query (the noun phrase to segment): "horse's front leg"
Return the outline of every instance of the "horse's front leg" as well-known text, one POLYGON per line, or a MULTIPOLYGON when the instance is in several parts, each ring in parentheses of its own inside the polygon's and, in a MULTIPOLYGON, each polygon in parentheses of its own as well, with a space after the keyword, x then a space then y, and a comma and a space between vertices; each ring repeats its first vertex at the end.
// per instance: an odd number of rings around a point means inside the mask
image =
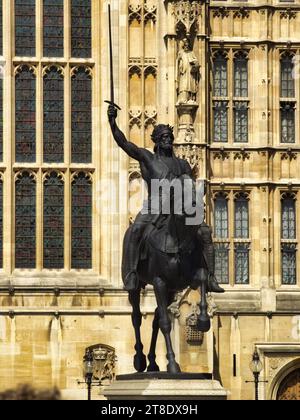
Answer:
POLYGON ((179 366, 175 359, 175 355, 173 349, 170 336, 171 330, 171 321, 168 312, 168 308, 169 296, 166 284, 160 277, 156 277, 153 282, 154 289, 158 306, 159 314, 159 326, 164 336, 166 342, 167 352, 167 358, 168 362, 167 371, 170 373, 178 373, 181 371, 179 366))
POLYGON ((208 288, 208 272, 206 269, 202 268, 198 270, 197 275, 200 285, 201 294, 200 309, 200 313, 198 317, 197 324, 198 331, 207 332, 210 330, 211 324, 210 318, 208 314, 207 294, 208 288))
POLYGON ((157 372, 160 370, 159 367, 156 362, 156 348, 157 340, 159 329, 159 308, 156 308, 153 321, 152 330, 151 344, 148 356, 149 364, 147 370, 149 372, 157 372))
MULTIPOLYGON (((148 356, 149 364, 147 370, 149 372, 156 372, 160 371, 159 367, 156 362, 156 347, 159 329, 159 308, 157 307, 155 311, 152 328, 152 335, 150 349, 148 356)), ((168 308, 174 301, 174 293, 170 293, 168 297, 168 308)))
POLYGON ((131 304, 133 309, 132 316, 132 322, 135 332, 136 343, 135 346, 136 353, 134 357, 134 368, 139 372, 143 372, 146 368, 147 364, 146 361, 146 357, 143 352, 143 345, 141 340, 140 329, 142 321, 142 315, 140 309, 140 289, 138 290, 129 292, 129 300, 131 304))

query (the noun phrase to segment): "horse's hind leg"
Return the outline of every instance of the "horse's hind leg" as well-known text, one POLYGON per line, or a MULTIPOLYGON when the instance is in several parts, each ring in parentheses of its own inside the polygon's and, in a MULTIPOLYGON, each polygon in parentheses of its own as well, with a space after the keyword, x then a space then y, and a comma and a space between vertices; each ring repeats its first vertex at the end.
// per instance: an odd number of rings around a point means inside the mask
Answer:
POLYGON ((147 364, 146 361, 146 357, 143 353, 143 345, 141 341, 140 329, 142 321, 142 315, 140 309, 140 289, 138 290, 129 292, 129 300, 131 304, 133 309, 132 316, 132 322, 135 332, 136 343, 135 346, 136 353, 134 357, 134 368, 139 372, 143 372, 146 368, 147 364))
POLYGON ((172 346, 170 334, 171 332, 171 321, 169 317, 168 310, 168 303, 169 299, 167 287, 165 283, 162 279, 157 277, 153 280, 153 284, 157 302, 159 311, 159 326, 165 338, 167 350, 167 356, 168 364, 167 369, 169 373, 180 373, 180 367, 177 363, 175 359, 175 355, 172 346))

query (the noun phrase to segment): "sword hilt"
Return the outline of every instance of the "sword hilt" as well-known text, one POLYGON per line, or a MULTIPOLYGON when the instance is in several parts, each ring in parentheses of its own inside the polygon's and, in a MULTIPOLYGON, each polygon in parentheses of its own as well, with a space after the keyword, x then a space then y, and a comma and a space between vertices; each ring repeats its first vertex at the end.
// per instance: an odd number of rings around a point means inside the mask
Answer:
POLYGON ((104 102, 109 104, 113 106, 121 111, 121 109, 118 105, 111 101, 105 100, 104 102))

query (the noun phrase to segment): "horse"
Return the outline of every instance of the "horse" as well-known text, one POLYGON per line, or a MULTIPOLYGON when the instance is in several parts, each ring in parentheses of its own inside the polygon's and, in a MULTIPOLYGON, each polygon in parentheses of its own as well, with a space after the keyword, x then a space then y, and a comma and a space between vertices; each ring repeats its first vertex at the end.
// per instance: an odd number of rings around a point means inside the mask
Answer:
MULTIPOLYGON (((157 364, 155 352, 159 328, 164 336, 167 350, 167 372, 173 374, 181 373, 181 369, 175 358, 170 335, 171 331, 171 321, 168 312, 168 308, 174 300, 177 293, 183 291, 189 287, 195 290, 200 288, 201 292, 200 313, 197 320, 198 331, 209 332, 211 323, 208 313, 208 306, 206 296, 208 292, 208 267, 203 249, 201 225, 186 225, 186 213, 178 214, 172 212, 168 215, 161 215, 158 222, 148 228, 143 239, 143 244, 141 248, 137 272, 139 283, 137 290, 129 291, 129 301, 132 307, 132 322, 135 333, 135 353, 133 361, 134 367, 137 372, 144 372, 147 368, 147 372, 156 372, 160 370, 157 364), (140 333, 142 318, 140 307, 140 292, 147 285, 153 285, 157 306, 154 315, 152 335, 150 349, 148 356, 149 363, 147 367, 147 360, 143 350, 143 346, 140 333)), ((125 245, 127 235, 130 235, 130 226, 124 238, 125 245)))

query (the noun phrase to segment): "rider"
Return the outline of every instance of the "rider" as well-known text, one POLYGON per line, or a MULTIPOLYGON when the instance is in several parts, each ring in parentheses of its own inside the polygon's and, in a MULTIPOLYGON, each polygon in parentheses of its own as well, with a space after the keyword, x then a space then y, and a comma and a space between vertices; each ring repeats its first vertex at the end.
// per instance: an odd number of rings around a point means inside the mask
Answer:
MULTIPOLYGON (((173 151, 174 136, 172 127, 163 124, 157 125, 154 129, 151 137, 155 145, 153 153, 146 149, 139 147, 128 141, 123 133, 116 124, 117 110, 115 106, 110 105, 108 109, 108 116, 113 136, 117 144, 132 158, 140 162, 141 174, 148 186, 149 195, 148 204, 151 199, 151 180, 156 179, 161 180, 166 179, 171 181, 184 175, 188 175, 192 180, 192 171, 190 166, 187 161, 176 157, 173 151)), ((150 223, 154 223, 157 218, 157 214, 152 214, 149 212, 140 212, 137 217, 129 232, 129 237, 124 247, 122 268, 124 285, 124 289, 128 291, 132 291, 137 289, 139 284, 137 274, 137 267, 139 259, 140 246, 145 229, 150 223)), ((224 291, 218 284, 214 276, 214 252, 210 228, 203 222, 200 228, 202 242, 205 254, 209 272, 208 290, 212 292, 222 293, 224 291)))

